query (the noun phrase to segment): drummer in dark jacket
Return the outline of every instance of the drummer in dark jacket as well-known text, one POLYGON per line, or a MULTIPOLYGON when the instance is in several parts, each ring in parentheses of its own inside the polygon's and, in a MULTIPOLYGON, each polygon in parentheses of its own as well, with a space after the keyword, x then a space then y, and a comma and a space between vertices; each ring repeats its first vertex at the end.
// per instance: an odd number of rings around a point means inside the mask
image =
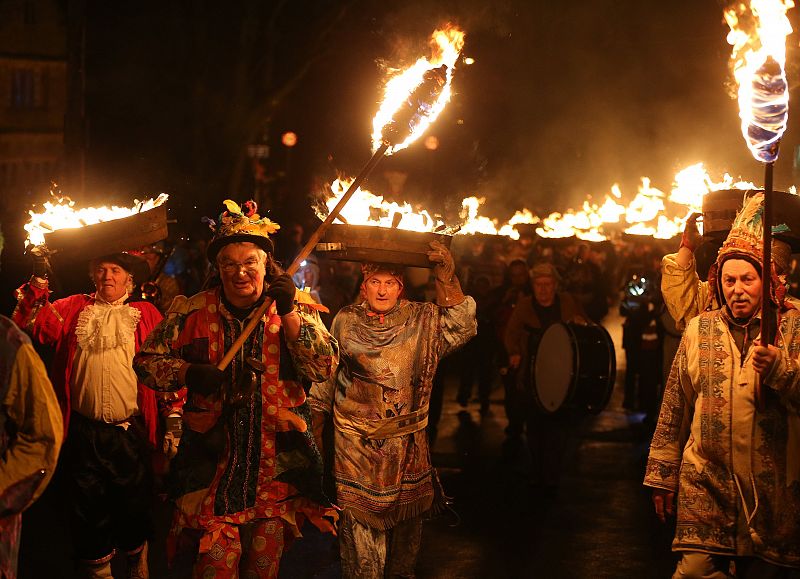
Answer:
MULTIPOLYGON (((527 430, 527 440, 533 467, 531 483, 542 488, 552 495, 558 487, 569 418, 569 414, 565 408, 553 413, 544 412, 537 404, 533 391, 532 360, 535 356, 541 337, 550 325, 561 322, 587 324, 587 318, 581 306, 571 294, 557 291, 560 279, 555 267, 549 263, 538 263, 531 270, 531 282, 534 295, 522 297, 514 310, 505 332, 504 341, 509 357, 509 365, 516 370, 520 404, 524 404, 524 420, 527 430)), ((515 435, 521 436, 522 424, 515 435)))

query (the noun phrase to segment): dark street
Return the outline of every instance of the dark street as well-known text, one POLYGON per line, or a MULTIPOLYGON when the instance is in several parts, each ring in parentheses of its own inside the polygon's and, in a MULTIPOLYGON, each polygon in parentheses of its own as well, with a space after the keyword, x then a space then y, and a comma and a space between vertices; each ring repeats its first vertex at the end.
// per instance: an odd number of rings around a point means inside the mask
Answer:
MULTIPOLYGON (((625 358, 620 347, 620 320, 613 311, 605 321, 617 347, 618 369, 616 388, 607 409, 598 415, 579 418, 566 455, 562 484, 554 496, 529 485, 526 451, 511 460, 502 458, 505 423, 502 388, 495 384, 490 413, 482 419, 477 402, 471 402, 466 412, 455 401, 456 380, 448 380, 444 398, 444 406, 433 454, 446 493, 453 498, 453 511, 441 514, 425 525, 421 554, 417 570, 419 578, 589 578, 669 578, 675 560, 669 548, 673 529, 660 525, 653 514, 648 491, 641 484, 647 447, 641 433, 641 414, 628 414, 621 408, 625 358)), ((52 517, 57 510, 53 488, 25 514, 20 578, 73 577, 67 535, 62 520, 52 517)), ((285 555, 280 577, 340 577, 333 539, 319 535, 314 528, 285 555)), ((156 540, 150 550, 153 577, 167 577, 163 549, 156 540)), ((157 536, 163 541, 169 514, 163 509, 157 536)))

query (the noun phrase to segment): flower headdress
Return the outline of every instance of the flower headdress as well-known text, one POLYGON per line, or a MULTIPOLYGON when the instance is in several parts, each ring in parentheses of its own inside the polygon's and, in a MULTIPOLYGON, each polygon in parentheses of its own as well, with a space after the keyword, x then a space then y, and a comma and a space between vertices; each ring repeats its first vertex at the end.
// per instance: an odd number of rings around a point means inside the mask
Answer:
POLYGON ((257 212, 257 204, 251 200, 245 202, 241 207, 234 201, 228 199, 223 202, 227 209, 221 213, 217 221, 205 219, 214 234, 207 250, 208 260, 214 261, 219 250, 225 245, 236 242, 252 242, 268 253, 274 253, 274 247, 269 235, 273 234, 280 228, 278 224, 265 217, 261 217, 257 212))

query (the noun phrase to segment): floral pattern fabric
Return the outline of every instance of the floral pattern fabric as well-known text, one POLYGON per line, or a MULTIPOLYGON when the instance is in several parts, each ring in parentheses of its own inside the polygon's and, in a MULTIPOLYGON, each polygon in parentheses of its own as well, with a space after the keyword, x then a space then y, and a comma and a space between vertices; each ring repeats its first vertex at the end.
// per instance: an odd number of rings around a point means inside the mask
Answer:
POLYGON ((657 427, 651 445, 644 485, 677 492, 677 527, 672 549, 705 552, 713 554, 753 556, 781 565, 800 567, 800 414, 800 379, 797 360, 800 355, 800 313, 796 310, 787 311, 781 321, 776 343, 782 354, 763 387, 764 409, 757 409, 754 398, 754 385, 757 378, 750 359, 752 348, 739 353, 722 310, 713 310, 691 320, 683 338, 668 379, 657 427), (748 525, 746 513, 752 514, 757 500, 758 506, 748 525))

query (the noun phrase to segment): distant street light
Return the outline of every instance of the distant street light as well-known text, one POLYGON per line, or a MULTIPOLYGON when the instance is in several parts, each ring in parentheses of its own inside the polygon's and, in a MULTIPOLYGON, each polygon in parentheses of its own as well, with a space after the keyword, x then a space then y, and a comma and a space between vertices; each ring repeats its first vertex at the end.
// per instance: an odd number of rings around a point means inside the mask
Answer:
POLYGON ((281 138, 281 141, 284 146, 291 148, 295 146, 297 142, 297 137, 296 133, 290 131, 284 133, 281 138))
POLYGON ((430 135, 425 138, 423 142, 425 148, 432 151, 437 150, 439 146, 439 140, 436 136, 430 135))

